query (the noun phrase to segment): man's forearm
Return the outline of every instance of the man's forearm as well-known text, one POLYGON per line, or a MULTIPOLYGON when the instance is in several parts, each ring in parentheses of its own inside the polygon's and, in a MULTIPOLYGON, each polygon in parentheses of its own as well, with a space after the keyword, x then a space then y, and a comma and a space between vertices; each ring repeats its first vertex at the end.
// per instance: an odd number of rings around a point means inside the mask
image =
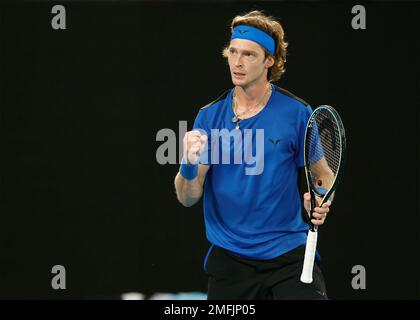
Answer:
MULTIPOLYGON (((323 189, 325 194, 330 188, 331 188, 334 182, 334 176, 331 170, 329 171, 324 172, 324 174, 319 176, 318 179, 321 181, 321 185, 318 187, 323 189)), ((335 190, 330 196, 328 200, 333 200, 335 194, 335 190)))
POLYGON ((179 172, 175 179, 175 187, 178 200, 185 206, 189 207, 193 205, 198 202, 202 195, 203 191, 203 186, 199 176, 198 176, 192 180, 188 180, 183 177, 179 172))

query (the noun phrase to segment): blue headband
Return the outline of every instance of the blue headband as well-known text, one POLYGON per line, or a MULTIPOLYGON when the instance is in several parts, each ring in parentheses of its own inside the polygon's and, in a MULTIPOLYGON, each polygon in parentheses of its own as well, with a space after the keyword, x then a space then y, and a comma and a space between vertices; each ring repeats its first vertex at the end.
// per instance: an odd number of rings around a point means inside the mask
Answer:
POLYGON ((231 40, 236 39, 243 39, 250 40, 257 43, 263 47, 272 54, 274 55, 275 49, 275 43, 274 39, 264 32, 257 28, 245 25, 240 25, 235 27, 234 27, 232 35, 231 40))

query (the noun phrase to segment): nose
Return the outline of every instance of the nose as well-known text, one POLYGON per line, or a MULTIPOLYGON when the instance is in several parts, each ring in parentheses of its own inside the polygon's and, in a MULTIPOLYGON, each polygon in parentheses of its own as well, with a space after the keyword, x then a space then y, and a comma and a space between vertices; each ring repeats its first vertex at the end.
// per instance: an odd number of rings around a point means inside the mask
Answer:
POLYGON ((242 57, 241 55, 237 55, 237 56, 234 61, 235 68, 236 67, 242 67, 243 65, 242 61, 242 57))

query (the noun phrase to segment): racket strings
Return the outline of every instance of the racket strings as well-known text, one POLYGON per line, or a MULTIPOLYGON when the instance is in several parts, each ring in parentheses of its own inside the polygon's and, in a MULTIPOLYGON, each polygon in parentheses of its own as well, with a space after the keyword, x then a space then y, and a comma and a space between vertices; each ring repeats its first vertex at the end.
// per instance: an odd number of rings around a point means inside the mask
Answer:
POLYGON ((316 187, 321 187, 328 190, 332 185, 340 167, 341 151, 342 153, 340 131, 337 121, 331 112, 327 110, 320 110, 315 116, 311 125, 308 129, 305 146, 305 153, 308 158, 310 167, 312 184, 316 187), (319 172, 321 167, 323 172, 329 171, 327 175, 324 175, 324 179, 320 180, 313 172, 319 172))

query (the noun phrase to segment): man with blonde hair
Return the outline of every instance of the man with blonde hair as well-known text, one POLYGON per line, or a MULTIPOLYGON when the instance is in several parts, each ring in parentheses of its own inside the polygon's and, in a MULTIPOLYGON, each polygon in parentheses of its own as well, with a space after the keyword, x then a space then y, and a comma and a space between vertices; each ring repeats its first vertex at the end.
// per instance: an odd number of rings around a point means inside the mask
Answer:
MULTIPOLYGON (((230 44, 223 50, 223 56, 227 58, 234 87, 199 111, 192 131, 186 133, 183 142, 184 157, 174 183, 178 200, 185 206, 193 206, 204 195, 204 212, 207 238, 211 244, 204 263, 204 269, 209 276, 208 289, 208 299, 327 299, 324 280, 319 265, 319 255, 314 268, 314 281, 310 284, 300 283, 308 225, 301 215, 302 205, 298 185, 298 175, 304 164, 303 149, 305 129, 312 110, 306 102, 287 91, 272 84, 285 72, 287 45, 281 23, 259 11, 253 11, 232 20, 230 44), (261 170, 251 171, 250 160, 262 161, 261 170)), ((316 225, 323 224, 331 204, 330 200, 322 207, 317 207, 312 222, 316 225)), ((304 209, 309 210, 309 192, 303 195, 304 209)))

